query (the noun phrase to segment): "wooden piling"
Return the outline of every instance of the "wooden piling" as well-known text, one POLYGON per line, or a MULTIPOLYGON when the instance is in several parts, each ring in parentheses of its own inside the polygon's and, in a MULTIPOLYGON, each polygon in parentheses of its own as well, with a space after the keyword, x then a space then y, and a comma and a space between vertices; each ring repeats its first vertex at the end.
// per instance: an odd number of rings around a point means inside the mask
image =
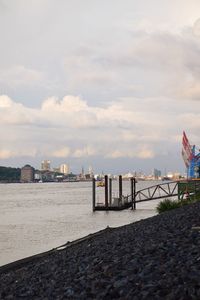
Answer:
POLYGON ((122 175, 119 175, 119 199, 122 200, 122 175))
POLYGON ((109 178, 109 206, 113 205, 112 204, 112 178, 109 178))
POLYGON ((108 177, 106 174, 104 179, 105 183, 105 207, 108 208, 108 177))
POLYGON ((96 197, 96 182, 95 178, 93 178, 92 182, 92 186, 93 194, 92 192, 93 198, 93 211, 95 211, 96 197))
POLYGON ((131 197, 132 209, 133 211, 134 203, 134 179, 132 176, 130 180, 131 180, 131 197))
POLYGON ((137 179, 133 178, 133 184, 134 192, 133 196, 134 194, 133 201, 133 208, 135 211, 136 207, 136 180, 137 179))

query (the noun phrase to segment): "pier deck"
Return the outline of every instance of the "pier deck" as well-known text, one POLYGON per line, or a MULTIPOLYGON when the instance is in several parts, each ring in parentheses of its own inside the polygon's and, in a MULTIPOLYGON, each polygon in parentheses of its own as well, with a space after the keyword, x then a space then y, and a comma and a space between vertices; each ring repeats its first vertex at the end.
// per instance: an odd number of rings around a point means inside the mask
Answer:
MULTIPOLYGON (((105 203, 95 203, 95 180, 93 183, 93 211, 118 211, 130 208, 136 209, 136 204, 141 202, 153 200, 166 198, 177 197, 178 195, 178 199, 181 200, 190 196, 194 197, 195 195, 200 194, 200 180, 192 180, 172 181, 165 183, 158 184, 147 188, 136 191, 136 182, 134 178, 130 178, 131 188, 131 195, 126 196, 126 197, 122 195, 122 180, 119 176, 119 198, 112 198, 110 192, 110 198, 108 202, 108 190, 105 191, 105 203)), ((108 189, 108 185, 106 185, 106 189, 108 189)))

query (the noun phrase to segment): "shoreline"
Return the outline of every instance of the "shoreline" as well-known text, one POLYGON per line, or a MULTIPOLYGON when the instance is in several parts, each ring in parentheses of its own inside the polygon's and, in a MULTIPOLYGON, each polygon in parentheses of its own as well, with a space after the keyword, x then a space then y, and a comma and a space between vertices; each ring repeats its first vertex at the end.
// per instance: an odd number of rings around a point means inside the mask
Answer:
MULTIPOLYGON (((21 184, 4 185, 2 188, 1 203, 1 222, 0 231, 1 237, 0 262, 0 266, 43 252, 48 251, 68 241, 72 241, 103 229, 107 226, 116 227, 153 215, 155 206, 154 201, 140 205, 142 210, 138 209, 135 213, 130 210, 122 212, 114 212, 106 213, 92 212, 91 187, 89 183, 69 183, 70 189, 67 188, 65 184, 47 184, 43 185, 21 184)), ((99 199, 101 199, 104 190, 98 189, 99 199)), ((124 191, 129 190, 128 184, 124 184, 124 191)))
MULTIPOLYGON (((81 238, 71 241, 72 242, 69 241, 61 245, 46 251, 36 254, 8 263, 4 265, 0 266, 0 276, 2 272, 12 271, 17 268, 20 267, 20 268, 27 263, 35 261, 35 260, 43 258, 49 255, 55 253, 53 252, 61 251, 74 245, 76 245, 87 240, 89 240, 92 238, 105 233, 105 231, 112 230, 123 227, 128 225, 130 224, 128 224, 117 227, 111 227, 107 226, 106 228, 101 230, 94 233, 89 234, 81 238)), ((140 221, 135 221, 138 222, 140 221)))
POLYGON ((23 267, 26 263, 32 262, 38 259, 40 259, 52 254, 55 252, 64 250, 72 246, 77 245, 82 242, 87 241, 100 235, 102 235, 109 231, 112 231, 117 230, 130 225, 135 224, 144 220, 150 219, 156 216, 156 215, 150 217, 133 222, 123 225, 115 227, 112 227, 108 226, 105 228, 93 233, 89 233, 88 235, 82 237, 71 241, 67 241, 67 242, 63 244, 46 251, 35 254, 19 259, 15 260, 17 261, 10 262, 0 266, 0 275, 4 272, 11 271, 19 267, 23 267))
POLYGON ((44 256, 28 257, 29 261, 18 261, 18 265, 11 265, 0 272, 0 299, 17 299, 21 297, 27 299, 114 299, 200 299, 200 285, 199 281, 200 271, 200 256, 199 252, 200 242, 200 203, 194 203, 168 212, 116 228, 107 228, 101 231, 70 243, 62 245, 50 252, 39 254, 44 256))

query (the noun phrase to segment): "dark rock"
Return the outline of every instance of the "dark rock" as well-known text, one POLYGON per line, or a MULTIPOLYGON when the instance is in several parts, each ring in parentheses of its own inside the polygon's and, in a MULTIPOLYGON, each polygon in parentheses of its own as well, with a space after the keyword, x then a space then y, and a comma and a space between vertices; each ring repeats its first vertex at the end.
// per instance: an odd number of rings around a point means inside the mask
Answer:
POLYGON ((89 239, 76 244, 70 244, 65 249, 53 252, 43 257, 7 271, 0 271, 0 299, 71 299, 136 299, 159 299, 177 299, 181 300, 200 299, 200 257, 199 253, 200 245, 200 231, 191 227, 199 227, 200 203, 196 203, 139 222, 113 229, 108 229, 96 237, 91 235, 89 239))

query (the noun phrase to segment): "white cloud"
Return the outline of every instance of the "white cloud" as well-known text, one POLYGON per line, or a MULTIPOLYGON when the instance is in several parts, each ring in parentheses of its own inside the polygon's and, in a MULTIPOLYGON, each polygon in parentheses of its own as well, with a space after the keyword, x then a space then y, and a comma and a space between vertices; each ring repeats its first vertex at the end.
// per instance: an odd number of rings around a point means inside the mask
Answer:
POLYGON ((179 92, 179 96, 188 99, 200 100, 200 80, 199 78, 199 82, 190 82, 186 83, 184 87, 182 87, 182 88, 179 92))
POLYGON ((197 19, 194 24, 193 28, 193 32, 195 36, 200 37, 200 19, 197 19))
MULTIPOLYGON (((101 107, 89 105, 86 101, 77 96, 66 96, 62 99, 52 97, 44 100, 40 108, 30 108, 16 102, 5 95, 0 97, 0 121, 2 130, 0 133, 3 149, 8 149, 2 153, 2 158, 26 156, 35 157, 52 157, 60 159, 65 157, 72 158, 82 158, 97 157, 106 158, 151 159, 160 154, 166 152, 166 148, 175 147, 181 147, 181 138, 177 138, 185 127, 197 130, 200 125, 198 115, 190 112, 191 106, 190 101, 182 101, 181 105, 173 99, 167 98, 124 98, 101 107)), ((200 103, 196 103, 196 109, 200 108, 200 103)))
POLYGON ((148 145, 146 148, 143 146, 139 147, 136 147, 136 149, 133 148, 131 152, 130 148, 125 150, 114 150, 114 151, 109 153, 105 155, 105 157, 113 159, 120 158, 132 158, 149 159, 154 158, 155 154, 151 149, 147 149, 150 147, 148 145))
POLYGON ((147 145, 146 149, 144 148, 143 150, 142 148, 138 155, 138 157, 142 159, 147 159, 152 158, 156 155, 155 154, 151 149, 147 149, 149 148, 147 145))
POLYGON ((36 151, 37 153, 36 149, 32 149, 28 147, 27 149, 23 149, 19 147, 20 148, 16 147, 19 149, 17 149, 13 147, 12 146, 12 150, 8 150, 6 149, 0 150, 0 158, 1 160, 6 159, 13 158, 24 157, 22 156, 32 158, 36 156, 36 151))
POLYGON ((20 86, 27 86, 40 85, 44 84, 44 74, 40 71, 25 67, 26 66, 20 65, 16 65, 6 68, 0 70, 0 81, 1 85, 5 84, 5 86, 15 87, 16 88, 20 86))
POLYGON ((70 149, 69 147, 65 147, 60 149, 59 149, 52 152, 50 155, 51 156, 59 158, 63 158, 71 156, 70 155, 70 149))
POLYGON ((188 129, 192 137, 198 142, 200 100, 200 64, 199 60, 200 44, 199 17, 200 5, 198 0, 176 0, 172 2, 155 0, 149 1, 127 0, 125 4, 119 1, 117 5, 114 0, 98 2, 64 1, 59 4, 55 1, 32 1, 30 5, 25 0, 20 0, 17 5, 4 0, 0 21, 1 44, 0 67, 0 91, 12 97, 0 96, 0 116, 2 157, 10 157, 33 152, 33 156, 51 156, 58 160, 65 157, 72 158, 99 157, 126 158, 132 159, 138 158, 150 160, 158 155, 179 149, 180 131, 188 129), (53 94, 59 97, 48 97, 53 94))
POLYGON ((3 95, 1 96, 0 97, 0 108, 2 109, 9 108, 11 107, 13 102, 12 101, 7 95, 3 95))
POLYGON ((20 103, 15 102, 7 96, 6 95, 2 95, 1 97, 0 95, 0 124, 9 124, 18 125, 31 124, 36 118, 36 111, 27 107, 26 107, 20 103))
POLYGON ((0 150, 0 159, 6 159, 12 157, 12 155, 11 151, 7 150, 0 150))
POLYGON ((187 112, 183 114, 181 114, 178 118, 183 124, 187 124, 187 127, 190 129, 195 129, 199 131, 200 127, 200 113, 198 113, 198 111, 195 113, 191 113, 187 112))
POLYGON ((87 107, 87 106, 86 102, 82 100, 78 97, 72 96, 66 96, 61 100, 60 100, 56 98, 49 98, 43 102, 42 107, 42 109, 45 113, 49 111, 51 112, 53 110, 56 112, 78 112, 86 109, 87 107))
POLYGON ((93 156, 97 154, 96 150, 91 146, 87 146, 81 149, 76 149, 73 154, 72 156, 76 158, 81 158, 86 157, 93 156))
MULTIPOLYGON (((146 113, 141 111, 136 107, 131 107, 135 99, 130 99, 130 102, 126 101, 126 106, 123 105, 123 101, 110 104, 104 107, 89 106, 86 101, 82 100, 80 97, 70 96, 66 96, 61 100, 54 97, 49 98, 43 102, 41 109, 37 108, 29 108, 19 103, 15 102, 6 96, 0 96, 0 117, 1 115, 0 123, 4 124, 27 125, 31 124, 34 126, 48 126, 63 127, 67 126, 70 128, 78 129, 89 128, 87 129, 100 127, 101 128, 120 128, 134 126, 140 124, 144 125, 150 122, 151 114, 147 120, 146 113)), ((161 123, 157 120, 152 118, 151 123, 156 126, 161 123)))

